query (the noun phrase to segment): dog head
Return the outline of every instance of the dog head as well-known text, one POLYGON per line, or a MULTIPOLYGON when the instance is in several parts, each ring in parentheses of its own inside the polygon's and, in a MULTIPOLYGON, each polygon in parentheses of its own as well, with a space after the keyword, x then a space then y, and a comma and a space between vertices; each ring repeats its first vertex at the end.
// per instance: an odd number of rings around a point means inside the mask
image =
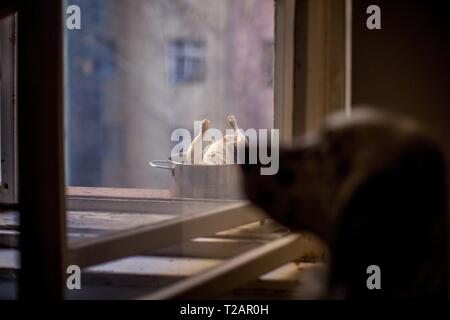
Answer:
POLYGON ((366 107, 354 111, 350 118, 341 113, 330 117, 321 131, 305 136, 291 148, 281 148, 280 153, 280 167, 278 173, 272 176, 261 176, 258 165, 244 165, 244 189, 249 199, 268 213, 271 217, 293 229, 313 231, 326 241, 330 241, 334 236, 336 224, 353 199, 358 189, 373 177, 383 172, 394 171, 406 165, 413 175, 420 171, 425 173, 432 165, 434 160, 439 161, 439 150, 434 143, 415 122, 404 117, 377 112, 366 107))

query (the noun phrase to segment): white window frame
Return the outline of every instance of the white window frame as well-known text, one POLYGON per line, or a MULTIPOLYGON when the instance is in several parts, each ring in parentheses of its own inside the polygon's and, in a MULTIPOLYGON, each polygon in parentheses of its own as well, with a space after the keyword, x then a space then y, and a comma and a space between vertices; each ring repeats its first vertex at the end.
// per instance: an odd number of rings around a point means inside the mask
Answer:
POLYGON ((16 93, 17 83, 17 78, 16 80, 17 70, 16 28, 17 14, 6 17, 0 21, 0 98, 1 112, 0 116, 1 120, 1 174, 0 197, 0 203, 5 204, 17 204, 17 107, 16 93))

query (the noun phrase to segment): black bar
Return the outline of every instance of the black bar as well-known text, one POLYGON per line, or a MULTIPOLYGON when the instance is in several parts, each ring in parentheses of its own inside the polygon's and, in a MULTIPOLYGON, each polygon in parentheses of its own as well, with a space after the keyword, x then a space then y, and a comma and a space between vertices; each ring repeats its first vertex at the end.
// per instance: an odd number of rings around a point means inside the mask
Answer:
POLYGON ((21 269, 19 275, 19 299, 64 299, 64 274, 66 241, 64 192, 65 186, 64 178, 63 117, 63 21, 62 0, 51 0, 45 1, 25 0, 20 2, 18 30, 18 105, 19 157, 19 190, 21 269))

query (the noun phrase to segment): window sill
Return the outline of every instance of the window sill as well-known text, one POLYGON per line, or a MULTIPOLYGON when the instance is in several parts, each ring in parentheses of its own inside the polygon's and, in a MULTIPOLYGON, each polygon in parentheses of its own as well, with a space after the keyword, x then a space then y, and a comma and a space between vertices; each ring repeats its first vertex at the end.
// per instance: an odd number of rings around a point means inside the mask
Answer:
POLYGON ((104 198, 119 199, 123 198, 132 199, 164 199, 171 200, 170 194, 168 189, 141 189, 107 188, 81 187, 68 187, 66 193, 68 197, 83 197, 104 198))

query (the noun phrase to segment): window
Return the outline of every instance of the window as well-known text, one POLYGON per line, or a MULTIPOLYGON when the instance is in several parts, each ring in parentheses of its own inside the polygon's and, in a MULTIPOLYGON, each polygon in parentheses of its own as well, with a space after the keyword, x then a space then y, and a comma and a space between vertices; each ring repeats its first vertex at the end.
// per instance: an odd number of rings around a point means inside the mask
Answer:
MULTIPOLYGON (((83 11, 102 10, 102 18, 91 25, 89 15, 84 19, 83 32, 67 32, 68 45, 67 58, 68 69, 67 106, 69 140, 67 140, 69 176, 68 219, 69 235, 71 239, 69 261, 83 267, 98 266, 90 271, 118 270, 123 266, 143 263, 150 267, 158 264, 153 257, 169 256, 181 258, 176 268, 181 268, 183 258, 207 259, 208 263, 194 274, 193 282, 204 283, 202 272, 208 278, 208 271, 220 266, 223 273, 234 272, 238 269, 264 272, 293 258, 293 249, 301 243, 311 249, 307 238, 287 233, 286 229, 272 223, 259 223, 264 217, 241 198, 191 193, 187 196, 176 192, 181 185, 196 189, 200 180, 217 179, 216 185, 209 185, 207 189, 217 189, 220 176, 203 169, 193 174, 190 181, 178 181, 172 169, 152 168, 147 164, 154 159, 166 162, 176 141, 170 141, 171 133, 178 128, 188 129, 194 137, 193 121, 209 118, 215 128, 223 130, 227 127, 225 118, 232 113, 236 116, 240 128, 270 129, 276 127, 281 129, 283 139, 288 142, 293 136, 294 66, 294 23, 295 0, 220 0, 216 1, 142 0, 130 2, 111 0, 92 7, 93 1, 79 1, 83 11), (259 252, 256 259, 240 256, 244 234, 259 241, 257 246, 245 248, 259 252), (239 245, 228 252, 228 241, 237 241, 239 245), (282 258, 271 261, 272 254, 282 253, 282 258), (106 72, 94 66, 109 65, 106 72), (112 264, 104 262, 129 257, 112 264), (144 252, 151 256, 141 259, 144 252), (265 231, 267 236, 257 237, 265 231)), ((157 292, 155 297, 174 297, 170 290, 157 292)), ((309 101, 301 106, 310 111, 309 101)), ((313 244, 313 251, 320 252, 313 244)), ((254 258, 254 251, 247 255, 254 258)))
POLYGON ((205 69, 206 65, 205 62, 204 43, 201 41, 178 39, 170 42, 170 73, 171 83, 175 85, 193 82, 201 82, 205 80, 205 69))
MULTIPOLYGON (((35 109, 31 113, 40 120, 39 124, 21 117, 21 141, 37 142, 34 148, 20 144, 21 153, 39 154, 39 168, 21 158, 21 170, 34 175, 23 175, 27 211, 20 220, 26 227, 22 233, 24 278, 32 279, 41 268, 33 268, 34 263, 48 266, 55 274, 61 271, 60 252, 48 252, 49 245, 35 246, 33 241, 52 242, 68 256, 64 263, 79 265, 92 276, 97 272, 117 271, 116 265, 99 265, 115 259, 122 267, 142 260, 124 261, 119 259, 139 256, 155 267, 162 257, 175 257, 175 269, 182 267, 184 258, 209 260, 203 268, 191 268, 190 279, 158 277, 145 289, 158 290, 154 297, 173 297, 183 291, 204 286, 224 276, 240 274, 239 280, 213 286, 220 290, 255 277, 297 257, 295 249, 306 242, 305 237, 291 234, 270 222, 261 223, 262 214, 240 199, 208 197, 190 198, 175 196, 171 193, 172 178, 170 170, 151 168, 147 162, 157 159, 168 160, 173 144, 169 136, 177 127, 192 130, 193 121, 207 117, 219 129, 226 129, 225 116, 235 114, 241 128, 280 128, 285 142, 293 138, 295 121, 308 123, 308 113, 314 107, 327 108, 310 97, 327 97, 332 93, 321 91, 314 78, 303 82, 310 74, 317 75, 311 57, 329 57, 332 46, 323 45, 328 40, 320 30, 331 30, 327 36, 340 40, 333 34, 340 28, 306 28, 301 22, 314 21, 326 24, 329 20, 309 17, 324 13, 313 1, 277 0, 216 0, 213 5, 210 0, 73 0, 82 10, 82 31, 65 31, 65 135, 67 182, 66 217, 58 209, 64 201, 54 194, 63 192, 61 175, 62 161, 58 131, 61 126, 60 110, 61 82, 58 77, 48 76, 49 84, 40 81, 45 69, 59 75, 61 43, 49 39, 41 49, 36 44, 59 25, 61 8, 59 2, 45 7, 32 2, 22 8, 21 30, 26 37, 19 37, 22 49, 36 48, 37 55, 26 55, 20 50, 24 68, 19 68, 21 94, 19 108, 24 113, 33 101, 46 112, 42 115, 35 109), (193 85, 172 85, 171 76, 172 43, 178 39, 192 43, 179 46, 192 48, 178 50, 193 60, 204 58, 204 80, 193 85), (317 39, 320 45, 310 44, 295 48, 300 32, 308 32, 306 39, 317 39), (35 176, 47 178, 36 169, 43 169, 49 176, 45 193, 35 176), (295 72, 299 57, 311 73, 295 72), (33 134, 44 121, 49 121, 50 130, 33 134), (298 96, 293 91, 295 81, 307 94, 298 96), (65 220, 68 228, 68 246, 62 235, 65 220), (275 58, 269 53, 270 43, 274 44, 275 58), (273 75, 272 86, 268 84, 269 74, 273 75), (163 288, 174 281, 177 287, 163 288), (36 236, 48 232, 45 240, 36 236), (301 110, 293 109, 294 99, 301 110), (306 3, 311 6, 310 10, 303 10, 306 3), (32 210, 39 211, 40 216, 34 216, 32 210), (39 37, 31 36, 36 28, 39 37), (318 38, 309 34, 317 31, 318 38), (44 257, 53 259, 49 264, 44 257)), ((5 108, 5 95, 2 89, 2 147, 15 148, 14 142, 5 143, 4 127, 4 110, 14 110, 10 99, 9 108, 5 108)), ((63 284, 52 274, 39 286, 59 290, 63 284)), ((192 61, 179 68, 187 76, 197 63, 192 61)), ((321 76, 334 83, 342 83, 331 77, 321 69, 321 76)), ((17 228, 17 219, 6 217, 10 222, 17 228)), ((2 55, 2 88, 5 78, 2 55)), ((6 131, 15 138, 13 126, 6 131)), ((15 97, 11 89, 8 96, 15 97)), ((335 19, 333 25, 342 21, 335 19)))
POLYGON ((274 40, 274 0, 251 1, 247 0, 190 1, 170 0, 136 0, 131 3, 123 0, 96 1, 78 0, 83 16, 81 32, 67 31, 67 149, 68 185, 76 187, 152 189, 157 194, 169 189, 172 182, 169 171, 150 167, 149 162, 155 160, 167 160, 178 141, 171 141, 171 133, 178 128, 188 129, 194 137, 194 122, 208 117, 214 127, 223 131, 228 127, 226 119, 228 115, 235 114, 240 128, 273 128, 273 87, 268 81, 268 75, 274 72, 273 47, 261 46, 261 38, 271 44, 274 40))
MULTIPOLYGON (((85 13, 81 32, 67 31, 66 72, 67 83, 66 92, 66 141, 68 177, 67 219, 71 261, 82 266, 96 265, 113 259, 170 248, 179 256, 194 251, 205 257, 215 253, 215 233, 249 224, 250 231, 259 226, 260 214, 248 208, 243 196, 229 196, 230 191, 208 192, 214 189, 239 187, 238 178, 229 183, 229 174, 221 175, 201 167, 187 181, 177 180, 170 170, 151 167, 148 162, 155 160, 167 161, 176 142, 170 140, 174 129, 188 129, 194 137, 194 121, 209 119, 213 127, 223 131, 228 128, 227 117, 234 114, 241 129, 271 129, 274 125, 274 88, 271 79, 274 73, 275 7, 273 0, 220 0, 216 1, 138 0, 131 2, 122 0, 78 1, 80 9, 85 13), (202 184, 208 180, 207 193, 177 192, 181 187, 205 189, 202 184), (110 237, 119 239, 124 252, 116 246, 110 237), (87 252, 113 253, 106 256, 87 252)), ((239 166, 234 164, 233 171, 239 173, 239 166)), ((243 228, 232 233, 250 232, 243 228)), ((232 242, 233 235, 218 236, 228 238, 232 242)), ((229 254, 230 259, 237 251, 232 250, 229 254)))

